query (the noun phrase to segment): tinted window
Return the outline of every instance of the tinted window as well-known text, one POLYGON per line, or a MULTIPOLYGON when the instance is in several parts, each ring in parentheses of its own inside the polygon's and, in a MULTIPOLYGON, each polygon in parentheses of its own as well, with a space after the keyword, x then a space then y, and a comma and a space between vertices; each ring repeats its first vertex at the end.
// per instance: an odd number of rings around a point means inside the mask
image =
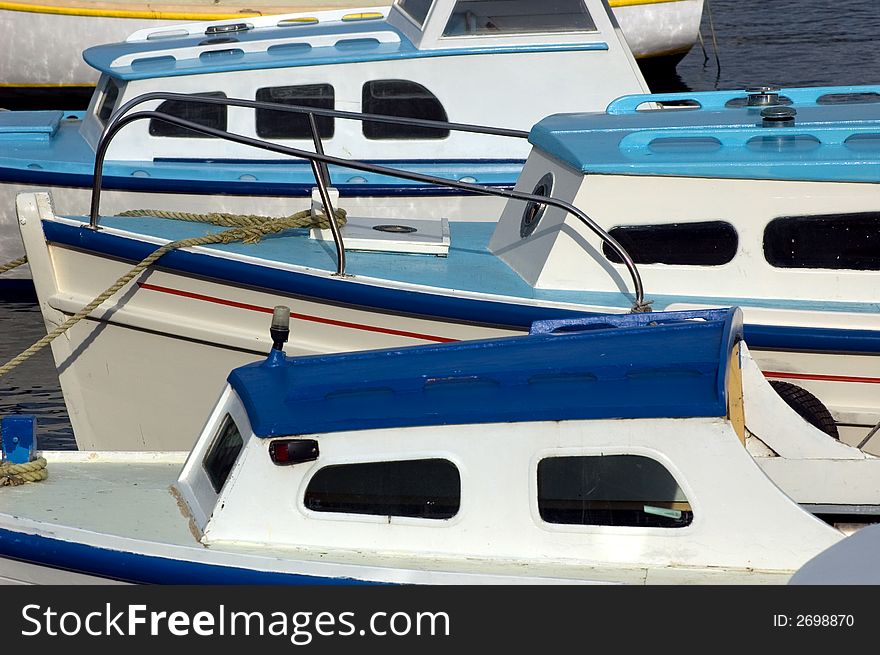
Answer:
POLYGON ((240 433, 235 423, 228 414, 224 421, 203 461, 203 466, 215 491, 219 493, 229 474, 243 446, 243 441, 240 433))
POLYGON ((457 469, 450 461, 439 459, 416 460, 350 464, 329 466, 318 471, 309 483, 304 500, 306 507, 316 511, 439 519, 448 519, 456 514, 460 504, 460 477, 457 469))
MULTIPOLYGON (((334 88, 328 84, 308 85, 257 89, 256 100, 291 105, 296 105, 334 110, 334 88)), ((256 129, 258 136, 266 138, 312 138, 308 115, 262 109, 256 109, 256 129)), ((315 116, 319 133, 322 138, 331 138, 334 133, 334 117, 315 116)))
POLYGON ((98 117, 102 122, 106 122, 112 114, 113 109, 114 109, 120 93, 120 82, 113 78, 109 78, 101 102, 98 112, 98 117))
MULTIPOLYGON (((223 130, 227 130, 227 108, 223 105, 174 100, 169 100, 164 102, 158 107, 158 111, 205 126, 223 130)), ((191 130, 156 119, 151 119, 149 129, 150 135, 163 137, 212 138, 191 130)), ((226 98, 225 94, 221 92, 197 94, 206 97, 226 98)))
MULTIPOLYGON (((715 222, 676 223, 653 225, 622 226, 611 229, 608 233, 617 240, 630 255, 636 263, 647 264, 655 263, 681 265, 720 265, 730 262, 735 256, 738 245, 738 236, 733 226, 726 222, 714 221, 715 222)), ((603 244, 603 252, 608 259, 616 263, 622 263, 621 259, 607 244, 603 244)))
POLYGON ((546 522, 561 524, 683 528, 692 522, 693 516, 689 503, 671 474, 657 461, 637 455, 610 455, 606 456, 588 456, 554 457, 541 460, 538 465, 538 507, 541 518, 546 522))
POLYGON ((398 4, 400 8, 414 20, 420 27, 424 21, 431 4, 431 0, 399 0, 398 4))
MULTIPOLYGON (((447 121, 447 115, 442 105, 436 97, 424 87, 416 83, 403 80, 377 80, 365 83, 362 92, 362 109, 364 113, 442 121, 447 121)), ((363 125, 364 136, 369 139, 439 139, 449 136, 449 130, 422 127, 391 123, 381 123, 365 121, 363 125)))
POLYGON ((862 212, 862 213, 783 217, 775 219, 768 224, 764 233, 764 252, 766 260, 773 266, 783 268, 812 268, 866 270, 880 270, 880 212, 862 212))
POLYGON ((527 33, 581 31, 595 31, 595 25, 586 9, 582 0, 543 0, 539 2, 532 0, 460 0, 456 4, 449 21, 444 30, 444 36, 456 36, 472 34, 527 33))

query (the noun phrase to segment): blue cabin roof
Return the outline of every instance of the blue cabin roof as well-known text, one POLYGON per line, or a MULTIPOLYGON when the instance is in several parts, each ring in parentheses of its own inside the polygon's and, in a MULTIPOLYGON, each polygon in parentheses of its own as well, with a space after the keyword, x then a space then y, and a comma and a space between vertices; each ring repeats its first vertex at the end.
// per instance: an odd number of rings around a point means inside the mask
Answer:
POLYGON ((732 91, 625 96, 611 103, 603 113, 557 114, 544 119, 531 130, 529 141, 536 147, 583 173, 614 174, 876 182, 880 179, 880 85, 868 86, 793 88, 780 90, 780 104, 796 111, 792 126, 772 126, 760 114, 766 107, 745 105, 747 91, 732 91), (649 102, 686 101, 699 104, 695 108, 644 110, 638 108, 649 102))
POLYGON ((525 42, 514 44, 451 42, 443 47, 420 48, 403 32, 386 19, 377 17, 366 20, 327 20, 313 23, 293 21, 217 35, 189 34, 169 38, 137 40, 94 46, 83 51, 83 58, 88 64, 101 72, 123 80, 131 80, 223 72, 408 59, 458 55, 521 53, 544 51, 608 50, 608 45, 593 33, 560 43, 525 42))
POLYGON ((125 80, 244 70, 318 65, 322 64, 391 59, 416 56, 418 52, 413 44, 403 33, 383 19, 356 22, 338 21, 315 23, 296 23, 214 36, 199 35, 98 45, 84 50, 83 57, 88 64, 100 71, 125 80), (336 35, 340 38, 331 45, 312 46, 309 42, 336 35), (375 37, 375 33, 385 33, 390 42, 382 42, 375 37), (132 62, 124 65, 117 63, 121 58, 132 62))
POLYGON ((535 323, 527 336, 339 354, 290 358, 274 352, 266 361, 234 369, 227 380, 243 402, 257 437, 268 437, 394 427, 607 418, 667 418, 722 416, 727 414, 726 379, 730 349, 742 334, 741 312, 735 309, 597 316, 535 323))

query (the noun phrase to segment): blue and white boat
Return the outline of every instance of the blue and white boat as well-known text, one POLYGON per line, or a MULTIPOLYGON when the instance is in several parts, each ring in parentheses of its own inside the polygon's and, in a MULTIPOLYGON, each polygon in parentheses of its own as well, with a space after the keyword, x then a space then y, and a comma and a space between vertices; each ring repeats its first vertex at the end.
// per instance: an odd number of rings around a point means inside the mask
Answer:
MULTIPOLYGON (((469 0, 399 1, 391 6, 247 18, 150 28, 134 33, 124 42, 88 48, 83 57, 101 76, 87 111, 0 112, 0 263, 21 255, 12 212, 14 195, 26 190, 51 188, 59 209, 72 214, 87 211, 98 140, 126 106, 131 112, 157 110, 204 125, 299 148, 314 149, 313 133, 305 116, 257 108, 189 101, 196 94, 312 108, 329 112, 316 117, 316 128, 329 155, 386 163, 434 175, 512 187, 528 153, 527 130, 542 117, 557 111, 599 110, 619 95, 649 91, 643 77, 604 0, 565 0, 537 5, 527 0, 493 3, 469 0), (405 119, 431 119, 466 124, 490 123, 521 139, 407 123, 405 119), (334 110, 396 117, 393 122, 347 120, 333 114, 334 110), (128 105, 130 101, 152 91, 185 96, 128 105)), ((129 123, 112 142, 103 172, 106 208, 114 212, 145 207, 178 210, 184 199, 190 210, 240 212, 278 216, 308 207, 315 180, 310 164, 194 132, 155 118, 129 123)), ((495 199, 331 166, 330 177, 347 208, 363 215, 386 216, 413 210, 454 218, 497 214, 501 206, 495 199), (437 193, 446 195, 442 205, 432 202, 437 193)))
MULTIPOLYGON (((15 2, 0 2, 0 28, 6 36, 6 55, 0 62, 0 86, 34 96, 68 90, 72 87, 94 87, 99 74, 80 57, 84 50, 97 44, 122 41, 136 31, 174 31, 183 22, 251 21, 254 17, 324 10, 347 10, 351 19, 364 12, 359 0, 262 0, 245 3, 235 0, 161 0, 151 2, 148 8, 132 0, 19 0, 15 2), (45 43, 52 43, 53 48, 44 48, 45 43)), ((609 0, 609 5, 636 59, 646 61, 651 67, 673 65, 691 49, 699 38, 704 0, 609 0)))
POLYGON ((532 583, 725 584, 783 584, 808 559, 846 538, 843 532, 793 500, 765 474, 750 450, 749 414, 773 427, 768 443, 789 429, 808 442, 813 429, 779 399, 761 376, 753 376, 738 309, 611 316, 536 323, 527 336, 288 359, 281 350, 290 308, 274 308, 271 356, 233 371, 189 452, 44 452, 23 461, 46 462, 46 480, 0 488, 0 582, 129 582, 185 584, 521 584, 532 583), (754 385, 776 404, 764 408, 744 402, 754 385))
MULTIPOLYGON (((258 243, 199 246, 171 252, 52 344, 72 423, 81 449, 176 449, 181 435, 196 433, 226 371, 258 358, 267 347, 261 318, 277 304, 291 306, 296 327, 290 354, 315 354, 526 333, 534 320, 643 309, 649 299, 658 311, 739 304, 744 310, 746 336, 760 367, 805 415, 827 432, 876 453, 877 442, 861 443, 880 419, 880 314, 877 295, 880 261, 877 248, 880 111, 877 86, 695 94, 686 96, 700 108, 637 112, 644 103, 682 101, 682 96, 634 96, 615 101, 605 113, 552 116, 531 130, 533 150, 515 192, 465 185, 466 190, 512 196, 499 220, 451 221, 351 217, 342 231, 345 262, 321 230, 291 230, 258 243), (615 238, 631 252, 633 261, 625 264, 615 238)), ((87 217, 60 216, 46 194, 24 194, 18 198, 19 221, 47 328, 53 329, 83 308, 159 244, 221 230, 176 220, 104 216, 91 228, 87 217)))

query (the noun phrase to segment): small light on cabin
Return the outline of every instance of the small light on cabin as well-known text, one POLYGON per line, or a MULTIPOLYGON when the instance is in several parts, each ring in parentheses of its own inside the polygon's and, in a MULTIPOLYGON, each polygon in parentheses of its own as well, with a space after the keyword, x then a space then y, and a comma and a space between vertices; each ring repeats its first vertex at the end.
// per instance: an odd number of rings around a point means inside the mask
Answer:
POLYGON ((273 350, 282 351, 284 343, 289 339, 289 332, 290 310, 288 306, 279 305, 274 308, 272 322, 270 328, 270 335, 273 341, 273 350))
POLYGON ((270 459, 277 465, 288 465, 316 460, 319 455, 318 441, 312 439, 281 439, 270 442, 268 450, 269 450, 270 459))

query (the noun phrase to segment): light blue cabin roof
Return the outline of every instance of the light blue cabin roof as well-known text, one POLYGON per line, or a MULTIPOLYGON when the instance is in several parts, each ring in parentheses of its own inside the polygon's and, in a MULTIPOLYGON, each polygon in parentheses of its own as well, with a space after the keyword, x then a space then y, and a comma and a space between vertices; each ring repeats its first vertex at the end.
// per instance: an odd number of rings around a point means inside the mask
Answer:
POLYGON ((307 66, 329 63, 343 63, 376 59, 391 59, 414 54, 417 49, 404 34, 383 19, 364 21, 336 21, 311 24, 292 24, 212 36, 200 35, 99 45, 84 50, 83 57, 88 64, 100 71, 125 80, 254 69, 307 66), (334 35, 341 37, 334 45, 311 47, 308 41, 334 35), (385 44, 367 37, 378 32, 387 33, 394 41, 385 44), (126 57, 134 57, 132 64, 122 65, 115 62, 126 57), (244 51, 241 46, 266 46, 250 52, 244 51), (197 49, 197 54, 193 55, 190 49, 197 49))
POLYGON ((735 309, 597 316, 535 323, 527 336, 293 358, 275 352, 263 362, 234 369, 227 380, 243 401, 255 434, 260 437, 315 434, 349 430, 419 426, 613 418, 673 418, 725 416, 727 412, 726 380, 731 348, 742 335, 741 312, 735 309))
POLYGON ((795 111, 793 126, 767 126, 760 112, 766 107, 745 106, 746 91, 733 91, 626 96, 611 103, 604 113, 555 114, 539 122, 530 132, 529 140, 535 147, 583 173, 629 175, 660 175, 762 179, 781 179, 880 182, 880 85, 868 86, 795 88, 779 90, 784 104, 795 111), (646 102, 695 101, 700 107, 684 109, 639 110, 646 102))
POLYGON ((594 33, 585 41, 579 38, 563 43, 527 43, 504 45, 489 43, 450 42, 449 47, 420 49, 400 30, 383 17, 369 20, 349 21, 339 20, 301 24, 293 23, 212 36, 201 34, 150 40, 141 40, 94 46, 83 51, 84 60, 97 70, 122 80, 129 80, 246 70, 253 70, 463 55, 585 50, 608 50, 607 42, 596 40, 594 33))

